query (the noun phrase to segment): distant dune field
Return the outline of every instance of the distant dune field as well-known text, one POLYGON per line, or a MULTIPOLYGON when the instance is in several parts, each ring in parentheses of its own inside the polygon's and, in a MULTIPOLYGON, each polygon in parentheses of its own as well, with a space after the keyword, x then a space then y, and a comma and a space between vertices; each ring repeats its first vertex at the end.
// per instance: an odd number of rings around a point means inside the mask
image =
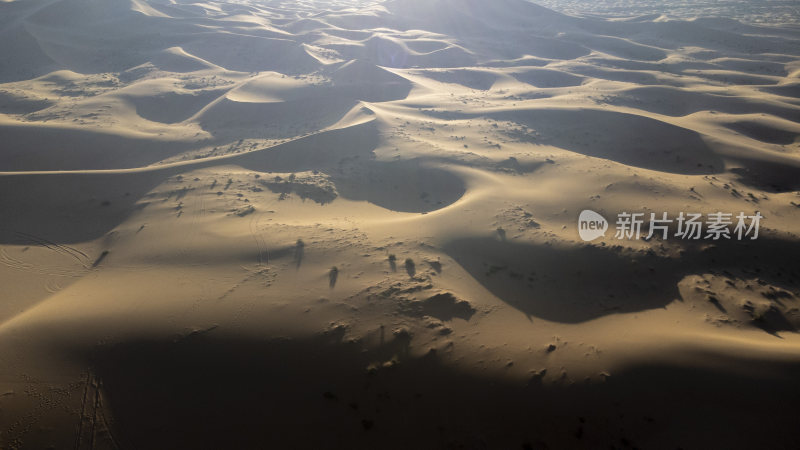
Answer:
POLYGON ((522 0, 387 0, 383 1, 1 0, 0 16, 0 449, 264 449, 740 449, 800 449, 800 28, 789 1, 687 6, 662 14, 652 4, 545 2, 552 9, 522 0), (622 212, 675 218, 684 213, 731 213, 731 237, 677 238, 676 222, 647 240, 614 235, 622 212), (609 221, 604 237, 582 239, 578 215, 587 210, 609 221), (761 218, 757 239, 737 239, 733 228, 738 215, 761 218))
POLYGON ((535 3, 558 11, 576 15, 597 15, 611 18, 640 16, 654 14, 658 16, 662 15, 677 18, 691 19, 699 17, 718 17, 731 18, 742 22, 789 26, 797 26, 800 16, 800 8, 795 0, 626 0, 540 0, 535 3))

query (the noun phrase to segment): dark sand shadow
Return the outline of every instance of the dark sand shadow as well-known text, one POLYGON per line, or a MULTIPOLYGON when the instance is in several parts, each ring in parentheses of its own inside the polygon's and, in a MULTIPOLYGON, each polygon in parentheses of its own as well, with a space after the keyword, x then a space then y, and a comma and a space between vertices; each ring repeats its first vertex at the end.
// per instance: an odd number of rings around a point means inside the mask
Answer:
POLYGON ((164 170, 120 173, 73 173, 23 174, 0 177, 0 191, 10 193, 18 191, 19 195, 3 195, 0 199, 0 244, 20 244, 19 232, 57 243, 71 243, 91 241, 102 236, 125 220, 137 210, 146 207, 147 202, 140 202, 145 195, 170 177, 188 169, 172 168, 164 170))
POLYGON ((378 347, 367 349, 355 343, 342 342, 342 333, 333 332, 310 339, 266 340, 195 335, 176 342, 141 341, 116 345, 94 352, 92 365, 102 387, 115 440, 124 448, 282 448, 315 449, 567 448, 630 447, 701 448, 712 442, 720 448, 794 447, 800 439, 795 408, 800 392, 794 381, 800 373, 798 366, 758 361, 759 372, 741 373, 742 368, 755 363, 741 360, 717 361, 720 368, 734 362, 737 369, 726 370, 652 365, 637 367, 574 384, 566 373, 556 385, 541 385, 541 371, 527 384, 461 372, 447 366, 433 352, 422 358, 408 357, 409 335, 400 332, 378 347), (391 359, 397 361, 391 368, 366 370, 370 365, 391 359))
POLYGON ((213 141, 208 140, 196 141, 174 141, 117 135, 85 129, 77 129, 65 130, 56 128, 13 125, 0 125, 0 134, 6 143, 0 153, 0 171, 25 171, 111 169, 131 168, 149 165, 189 150, 208 145, 213 141))
MULTIPOLYGON (((462 179, 442 169, 425 167, 419 160, 388 162, 373 161, 373 151, 379 143, 378 130, 373 122, 366 123, 325 132, 261 150, 217 160, 201 160, 185 164, 149 170, 131 171, 45 173, 25 173, 0 176, 0 191, 9 193, 19 192, 25 195, 3 195, 0 199, 0 243, 19 244, 18 231, 57 243, 69 243, 90 241, 100 237, 123 222, 138 209, 145 207, 147 202, 139 202, 149 192, 172 176, 202 168, 228 164, 237 164, 247 169, 264 172, 298 172, 316 170, 330 174, 341 196, 356 200, 367 200, 385 208, 398 211, 425 212, 440 209, 458 200, 467 190, 462 179)), ((181 190, 178 195, 185 195, 187 191, 181 190)))
MULTIPOLYGON (((497 115, 497 119, 514 121, 536 130, 549 130, 531 142, 541 145, 551 145, 589 156, 608 159, 631 166, 670 173, 689 174, 709 174, 722 172, 724 168, 723 160, 706 143, 697 132, 638 115, 588 109, 576 111, 551 109, 524 111, 497 115)), ((527 140, 525 135, 515 135, 522 140, 527 140)))
POLYGON ((412 259, 408 258, 405 261, 404 266, 409 277, 412 278, 416 275, 416 265, 415 263, 412 259))
MULTIPOLYGON (((682 300, 677 284, 689 274, 728 272, 730 276, 744 279, 757 277, 766 283, 793 288, 800 285, 800 273, 797 263, 800 242, 761 238, 755 241, 719 241, 710 246, 708 242, 686 244, 679 258, 662 257, 650 252, 635 252, 617 247, 533 245, 499 241, 491 238, 458 239, 445 246, 446 252, 488 290, 505 302, 530 316, 563 323, 577 323, 612 314, 633 312, 664 307, 675 300, 682 300)), ((777 319, 761 326, 769 331, 796 329, 784 319, 777 319)))
POLYGON ((344 197, 354 200, 364 200, 393 211, 412 212, 431 212, 453 204, 461 198, 466 191, 466 185, 460 177, 446 170, 427 166, 420 160, 412 160, 387 162, 371 161, 335 172, 333 179, 340 194, 344 197))
POLYGON ((317 170, 329 175, 339 195, 352 200, 365 200, 390 210, 408 212, 428 212, 448 206, 462 197, 467 188, 461 178, 445 170, 427 166, 418 159, 400 161, 384 162, 374 160, 373 150, 380 144, 377 126, 371 121, 344 129, 335 130, 304 138, 263 151, 242 155, 229 160, 248 169, 264 172, 278 172, 285 173, 317 170))
POLYGON ((329 286, 332 290, 334 288, 337 282, 339 274, 339 269, 335 266, 329 270, 329 286))
POLYGON ((765 159, 753 158, 741 158, 737 160, 743 167, 730 169, 738 176, 738 181, 746 185, 769 192, 778 193, 790 192, 800 190, 800 164, 790 159, 776 160, 770 161, 765 159))
POLYGON ((304 255, 305 244, 302 239, 298 239, 295 245, 294 258, 296 265, 295 267, 299 269, 302 263, 304 255))

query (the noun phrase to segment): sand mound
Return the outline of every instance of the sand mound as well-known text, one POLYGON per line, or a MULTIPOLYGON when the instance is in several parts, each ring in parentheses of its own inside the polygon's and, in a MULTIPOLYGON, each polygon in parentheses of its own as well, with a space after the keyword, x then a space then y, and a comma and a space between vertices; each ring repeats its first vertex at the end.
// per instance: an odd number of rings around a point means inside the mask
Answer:
POLYGON ((196 56, 188 53, 181 47, 171 47, 160 52, 151 57, 150 62, 157 68, 164 71, 181 73, 186 72, 191 72, 203 70, 220 69, 220 67, 215 65, 196 56))

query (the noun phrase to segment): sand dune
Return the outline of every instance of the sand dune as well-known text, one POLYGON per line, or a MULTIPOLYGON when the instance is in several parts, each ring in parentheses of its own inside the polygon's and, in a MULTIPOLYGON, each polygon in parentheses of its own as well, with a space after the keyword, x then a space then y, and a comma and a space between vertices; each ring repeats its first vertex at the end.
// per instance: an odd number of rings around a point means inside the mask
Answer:
POLYGON ((683 3, 672 18, 644 1, 619 14, 575 13, 575 2, 562 0, 558 11, 523 0, 250 1, 130 0, 8 0, 0 2, 0 300, 0 448, 798 448, 796 379, 800 368, 800 275, 797 264, 800 212, 800 37, 796 23, 761 25, 742 9, 735 17, 701 17, 683 3), (763 215, 758 240, 616 239, 612 227, 622 211, 662 214, 727 212, 763 215), (605 236, 586 243, 578 236, 577 215, 589 208, 612 222, 605 236))

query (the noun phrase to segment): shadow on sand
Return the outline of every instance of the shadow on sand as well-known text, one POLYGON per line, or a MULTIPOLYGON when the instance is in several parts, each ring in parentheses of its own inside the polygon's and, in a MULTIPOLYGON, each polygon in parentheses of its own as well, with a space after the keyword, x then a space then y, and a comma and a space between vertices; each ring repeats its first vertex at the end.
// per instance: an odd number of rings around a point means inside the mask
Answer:
MULTIPOLYGON (((659 256, 652 252, 635 252, 618 247, 533 245, 487 238, 453 240, 444 250, 487 289, 499 298, 528 315, 562 323, 578 323, 611 314, 635 312, 664 307, 673 301, 682 299, 677 285, 687 274, 726 273, 731 277, 746 279, 758 278, 767 283, 790 288, 800 286, 800 273, 797 269, 796 256, 800 250, 800 242, 765 238, 752 241, 703 241, 699 244, 686 244, 678 258, 659 256)), ((773 324, 769 331, 793 330, 785 320, 773 324)))
POLYGON ((343 329, 308 339, 272 340, 196 335, 174 342, 145 341, 124 343, 95 352, 92 365, 102 384, 115 440, 124 448, 214 448, 383 449, 640 447, 698 448, 712 441, 721 448, 758 448, 768 443, 790 447, 799 440, 795 408, 800 392, 791 378, 769 378, 776 373, 800 375, 800 368, 759 362, 759 374, 755 377, 737 372, 657 366, 638 367, 588 382, 574 383, 564 374, 559 382, 541 384, 541 372, 527 383, 475 375, 450 368, 434 352, 419 358, 407 356, 411 338, 403 332, 371 350, 343 339, 343 329), (381 367, 379 362, 395 359, 392 367, 381 367))

